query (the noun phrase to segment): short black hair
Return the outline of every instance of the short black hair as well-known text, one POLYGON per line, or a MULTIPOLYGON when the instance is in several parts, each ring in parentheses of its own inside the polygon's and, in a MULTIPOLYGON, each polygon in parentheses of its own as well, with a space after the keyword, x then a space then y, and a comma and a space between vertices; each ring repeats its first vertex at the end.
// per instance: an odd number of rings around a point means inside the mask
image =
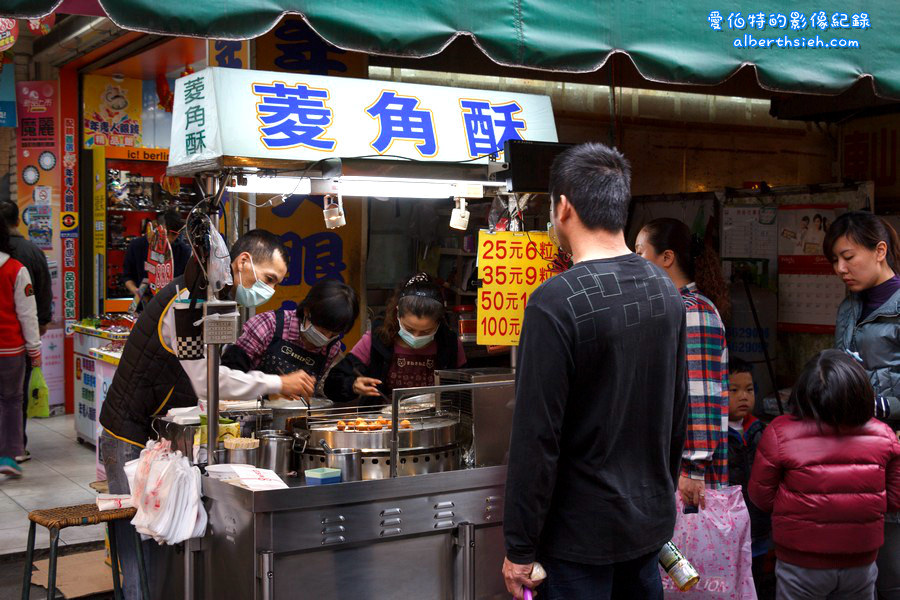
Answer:
POLYGON ((261 229, 254 229, 241 236, 231 248, 230 258, 233 262, 241 254, 247 251, 256 263, 263 263, 272 260, 275 253, 278 253, 287 265, 289 264, 289 255, 287 249, 279 237, 274 233, 261 229))
POLYGON ((749 362, 737 356, 731 356, 729 359, 729 373, 734 374, 749 373, 752 377, 753 371, 753 365, 749 362))
POLYGON ((168 231, 178 232, 184 227, 185 222, 184 220, 176 209, 167 209, 160 217, 161 222, 163 223, 168 231))
POLYGON ((867 373, 859 363, 845 352, 831 349, 821 352, 808 362, 793 389, 791 399, 793 415, 797 418, 815 420, 820 426, 827 425, 840 429, 860 427, 874 417, 874 401, 875 395, 867 373))
POLYGON ((326 329, 331 332, 343 334, 348 333, 359 316, 360 307, 358 295, 353 288, 340 281, 333 279, 324 279, 313 285, 303 301, 297 308, 297 313, 301 320, 304 318, 304 311, 308 311, 312 325, 326 329))
POLYGON ((0 222, 4 223, 8 229, 17 226, 18 226, 20 216, 18 204, 10 200, 2 200, 0 203, 0 222))
POLYGON ((627 221, 630 198, 631 168, 629 162, 618 150, 599 143, 586 143, 573 147, 558 155, 553 162, 550 174, 550 192, 552 201, 564 194, 586 227, 592 230, 600 229, 614 233, 624 230, 627 221))

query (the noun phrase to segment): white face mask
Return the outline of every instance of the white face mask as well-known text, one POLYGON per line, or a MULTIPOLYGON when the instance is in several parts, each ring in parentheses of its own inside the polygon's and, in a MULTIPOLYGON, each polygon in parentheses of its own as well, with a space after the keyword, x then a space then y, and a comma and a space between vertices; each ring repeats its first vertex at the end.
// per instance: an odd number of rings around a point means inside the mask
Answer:
POLYGON ((268 301, 274 294, 274 288, 260 280, 257 275, 251 256, 250 263, 255 281, 253 285, 249 288, 244 287, 242 281, 242 275, 239 269, 238 274, 239 282, 235 292, 235 298, 238 303, 245 307, 256 307, 268 301))
POLYGON ((300 331, 304 341, 317 348, 320 348, 325 346, 337 339, 337 336, 333 338, 327 337, 312 324, 310 320, 307 324, 307 320, 303 320, 305 324, 301 325, 300 331))
POLYGON ((399 335, 403 342, 404 342, 413 349, 419 349, 425 347, 435 339, 436 332, 422 336, 416 336, 405 329, 401 321, 398 318, 399 328, 399 335))

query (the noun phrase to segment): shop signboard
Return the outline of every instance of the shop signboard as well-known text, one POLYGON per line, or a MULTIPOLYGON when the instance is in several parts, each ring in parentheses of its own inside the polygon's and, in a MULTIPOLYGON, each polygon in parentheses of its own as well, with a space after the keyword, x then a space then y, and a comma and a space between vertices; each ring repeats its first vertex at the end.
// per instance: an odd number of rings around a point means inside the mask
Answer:
POLYGON ((256 67, 263 70, 333 76, 366 78, 368 74, 368 56, 363 53, 347 51, 337 48, 320 37, 306 22, 302 17, 295 15, 285 15, 273 29, 255 40, 256 67))
POLYGON ((525 310, 530 296, 539 285, 554 275, 553 262, 557 254, 557 247, 551 242, 547 232, 492 232, 481 230, 478 239, 478 270, 482 285, 478 292, 477 317, 477 344, 492 346, 518 346, 525 310))
POLYGON ((59 229, 61 203, 60 174, 61 170, 60 151, 59 89, 57 81, 16 82, 16 114, 18 122, 17 151, 17 202, 20 210, 22 234, 44 251, 51 271, 52 319, 43 338, 46 370, 51 404, 63 404, 65 393, 61 368, 57 369, 63 358, 63 290, 59 266, 62 262, 59 229))
POLYGON ((250 69, 249 45, 249 41, 245 40, 208 40, 207 55, 207 59, 209 66, 238 69, 250 69))
POLYGON ((217 68, 209 68, 176 81, 169 166, 185 166, 226 156, 312 161, 333 157, 395 157, 424 161, 455 161, 488 162, 488 156, 500 152, 506 140, 558 141, 550 99, 546 96, 345 78, 217 68))
POLYGON ((142 146, 143 126, 142 122, 143 100, 143 82, 137 79, 117 78, 95 75, 85 75, 83 81, 84 108, 83 113, 83 136, 85 149, 102 146, 131 148, 142 146))
MULTIPOLYGON (((344 203, 347 225, 335 230, 325 230, 322 213, 323 207, 323 197, 296 195, 288 197, 284 204, 269 210, 257 212, 257 225, 277 234, 287 248, 290 257, 288 274, 280 285, 276 287, 274 296, 265 304, 257 308, 257 313, 280 308, 294 310, 312 286, 323 279, 335 279, 343 282, 358 290, 365 290, 365 251, 364 236, 368 229, 366 204, 358 199, 347 199, 344 203)), ((356 327, 341 340, 349 350, 360 339, 362 327, 356 327)), ((362 322, 366 319, 362 310, 362 322)))

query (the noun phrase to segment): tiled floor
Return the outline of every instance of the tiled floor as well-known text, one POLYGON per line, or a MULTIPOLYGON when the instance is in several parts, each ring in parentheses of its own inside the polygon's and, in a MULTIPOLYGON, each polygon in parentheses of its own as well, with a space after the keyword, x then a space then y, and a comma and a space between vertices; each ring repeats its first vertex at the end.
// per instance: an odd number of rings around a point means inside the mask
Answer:
MULTIPOLYGON (((74 426, 74 415, 28 420, 28 446, 33 458, 22 464, 24 475, 14 480, 0 475, 0 555, 22 552, 26 549, 28 528, 27 514, 30 510, 95 502, 96 494, 88 485, 96 480, 95 453, 93 446, 77 444, 74 426)), ((62 531, 60 537, 62 544, 72 544, 102 540, 104 536, 104 525, 67 528, 62 531)), ((44 528, 37 528, 36 548, 49 548, 49 536, 44 528)))

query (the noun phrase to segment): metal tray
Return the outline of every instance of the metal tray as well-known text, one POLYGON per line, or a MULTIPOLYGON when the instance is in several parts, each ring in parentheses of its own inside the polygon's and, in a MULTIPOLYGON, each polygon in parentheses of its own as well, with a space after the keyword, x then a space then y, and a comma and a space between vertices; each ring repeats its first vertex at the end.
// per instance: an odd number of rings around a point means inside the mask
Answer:
MULTIPOLYGON (((390 450, 391 431, 389 427, 379 431, 338 431, 335 423, 311 425, 309 446, 317 448, 321 440, 325 440, 331 448, 357 448, 363 450, 390 450)), ((451 419, 437 418, 412 419, 412 428, 398 430, 398 447, 402 449, 421 448, 441 448, 455 443, 458 421, 451 419)), ((361 415, 368 420, 373 420, 378 417, 361 415)))

